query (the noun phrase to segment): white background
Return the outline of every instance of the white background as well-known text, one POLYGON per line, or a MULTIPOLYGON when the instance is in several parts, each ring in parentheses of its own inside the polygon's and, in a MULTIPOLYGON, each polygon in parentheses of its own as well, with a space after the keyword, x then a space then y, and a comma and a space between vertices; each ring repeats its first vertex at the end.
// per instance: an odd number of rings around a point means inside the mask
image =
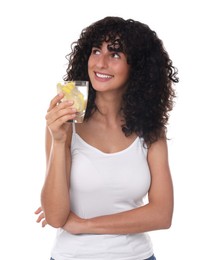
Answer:
POLYGON ((151 232, 155 253, 158 260, 211 259, 211 240, 212 224, 211 201, 212 197, 211 186, 211 148, 212 144, 211 105, 211 48, 212 44, 211 35, 211 10, 209 6, 209 1, 173 1, 169 0, 127 1, 110 0, 104 1, 81 1, 61 0, 55 1, 5 0, 0 2, 0 81, 1 91, 0 114, 0 161, 0 197, 1 217, 0 239, 1 243, 0 258, 6 260, 18 259, 23 260, 42 260, 49 259, 51 246, 54 238, 55 230, 49 227, 43 229, 35 222, 36 218, 34 212, 40 203, 40 192, 45 173, 44 135, 45 123, 45 114, 50 100, 55 93, 55 83, 65 75, 66 63, 65 55, 69 53, 71 42, 77 39, 82 29, 99 19, 109 15, 131 18, 146 23, 158 33, 179 72, 180 82, 177 86, 177 97, 175 109, 171 114, 169 129, 169 148, 170 160, 175 192, 175 208, 172 228, 168 230, 151 232))

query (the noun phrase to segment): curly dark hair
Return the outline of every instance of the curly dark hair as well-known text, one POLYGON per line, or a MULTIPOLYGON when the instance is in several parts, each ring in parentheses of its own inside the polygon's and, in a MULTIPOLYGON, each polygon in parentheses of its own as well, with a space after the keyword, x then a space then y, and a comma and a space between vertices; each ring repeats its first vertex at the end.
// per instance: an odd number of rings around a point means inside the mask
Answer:
POLYGON ((174 101, 176 94, 173 85, 178 82, 177 69, 173 66, 168 54, 163 45, 163 43, 158 37, 155 31, 151 30, 146 24, 130 19, 125 20, 119 17, 107 17, 94 23, 82 30, 79 40, 71 44, 71 53, 66 56, 69 62, 64 80, 85 80, 89 81, 89 95, 86 115, 84 119, 88 120, 92 114, 97 108, 95 102, 96 91, 93 88, 88 75, 88 60, 91 53, 92 47, 99 47, 104 41, 114 43, 118 38, 119 44, 119 51, 123 52, 127 57, 127 61, 130 66, 130 73, 126 91, 123 96, 122 105, 122 109, 124 117, 124 122, 122 126, 122 131, 128 136, 135 132, 139 136, 144 138, 146 144, 149 145, 161 138, 166 138, 167 125, 169 117, 169 112, 173 109, 174 101))

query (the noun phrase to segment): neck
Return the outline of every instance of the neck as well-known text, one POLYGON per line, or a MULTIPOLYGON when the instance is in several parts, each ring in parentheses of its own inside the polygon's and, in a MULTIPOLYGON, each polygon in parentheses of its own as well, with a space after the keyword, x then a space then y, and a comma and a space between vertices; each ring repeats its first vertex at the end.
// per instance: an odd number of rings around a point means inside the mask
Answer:
POLYGON ((103 95, 100 93, 97 94, 95 102, 98 109, 96 112, 96 116, 98 116, 98 118, 110 123, 119 121, 120 123, 120 119, 123 118, 122 115, 121 109, 122 95, 119 95, 118 97, 113 94, 107 93, 109 94, 104 93, 103 95))

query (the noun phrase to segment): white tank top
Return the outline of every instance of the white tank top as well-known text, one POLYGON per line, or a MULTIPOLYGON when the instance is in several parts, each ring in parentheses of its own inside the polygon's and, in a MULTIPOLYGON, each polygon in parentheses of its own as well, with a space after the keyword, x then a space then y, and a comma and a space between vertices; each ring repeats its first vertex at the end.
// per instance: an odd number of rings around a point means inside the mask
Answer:
MULTIPOLYGON (((76 133, 74 123, 71 148, 72 159, 71 176, 71 186, 70 190, 71 206, 72 211, 82 218, 90 218, 98 216, 107 215, 129 210, 139 207, 144 205, 144 199, 149 189, 151 181, 150 173, 147 161, 147 150, 143 146, 143 139, 138 137, 135 140, 130 146, 120 152, 112 153, 105 153, 87 143, 76 133)), ((84 260, 88 259, 97 260, 141 260, 150 257, 153 253, 151 241, 147 233, 107 235, 86 234, 78 235, 73 235, 61 229, 58 230, 54 246, 52 250, 52 257, 56 260, 64 260, 77 259, 84 260)))

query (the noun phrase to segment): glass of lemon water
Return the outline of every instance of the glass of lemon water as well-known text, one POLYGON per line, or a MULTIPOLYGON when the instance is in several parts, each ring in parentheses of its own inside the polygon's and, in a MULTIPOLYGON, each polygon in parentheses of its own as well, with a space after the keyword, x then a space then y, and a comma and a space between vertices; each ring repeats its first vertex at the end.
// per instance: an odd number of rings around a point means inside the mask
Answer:
POLYGON ((76 115, 76 116, 73 121, 73 122, 77 123, 81 123, 83 122, 86 110, 88 98, 89 88, 89 82, 87 81, 62 81, 57 83, 57 93, 61 93, 60 92, 64 93, 64 97, 62 100, 62 101, 71 100, 74 102, 73 107, 77 110, 76 115))

